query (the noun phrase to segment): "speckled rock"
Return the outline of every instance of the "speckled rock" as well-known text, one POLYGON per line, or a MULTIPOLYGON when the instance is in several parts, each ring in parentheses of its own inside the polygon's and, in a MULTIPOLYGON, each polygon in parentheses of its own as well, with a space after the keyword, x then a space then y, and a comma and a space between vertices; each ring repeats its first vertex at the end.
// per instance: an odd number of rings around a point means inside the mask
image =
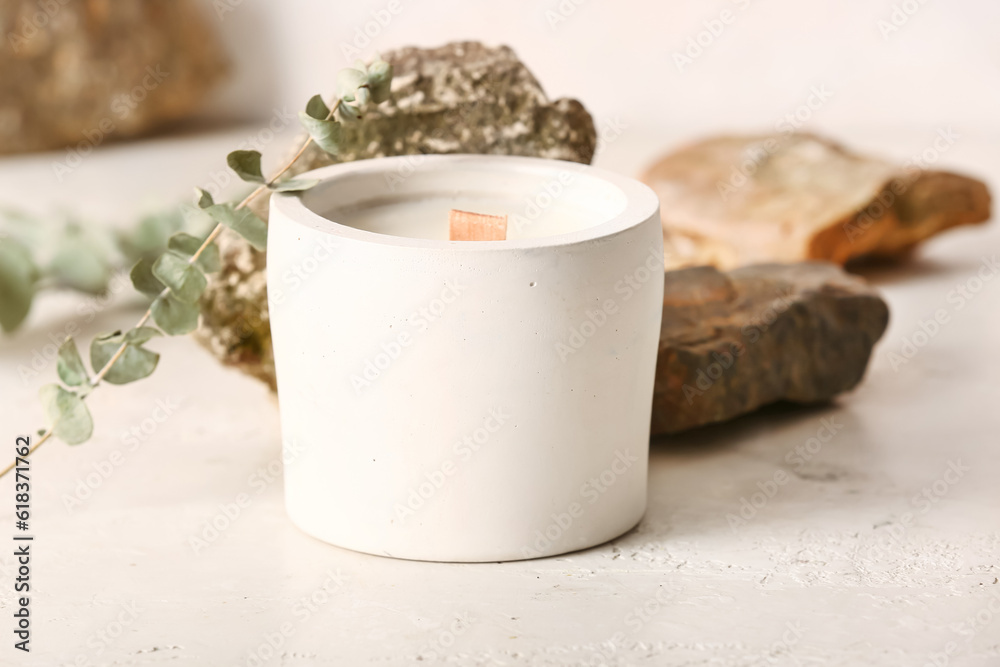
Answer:
POLYGON ((224 76, 227 66, 223 51, 198 3, 189 0, 61 0, 10 0, 0 3, 0 33, 5 37, 0 55, 0 154, 49 149, 68 146, 82 154, 65 158, 70 169, 80 157, 108 139, 135 136, 192 113, 198 108, 209 89, 224 76))
MULTIPOLYGON (((395 155, 435 153, 468 153, 521 155, 590 163, 596 147, 596 131, 591 116, 577 100, 567 99, 549 101, 537 80, 508 47, 488 47, 475 42, 459 42, 432 49, 404 48, 381 55, 394 66, 393 98, 368 114, 364 123, 345 124, 341 151, 335 158, 311 146, 290 172, 299 173, 328 164, 395 155)), ((202 303, 203 318, 197 337, 223 362, 237 367, 275 387, 274 371, 267 309, 264 254, 229 232, 220 238, 224 269, 212 277, 202 303)), ((257 213, 266 217, 267 198, 261 197, 253 204, 257 213)))
POLYGON ((873 347, 888 325, 888 308, 877 292, 861 279, 848 274, 835 265, 823 262, 805 262, 790 264, 758 264, 723 273, 712 267, 696 267, 666 272, 664 306, 655 384, 652 427, 653 434, 668 434, 716 422, 728 420, 779 400, 803 403, 823 402, 858 385, 863 376, 873 347))

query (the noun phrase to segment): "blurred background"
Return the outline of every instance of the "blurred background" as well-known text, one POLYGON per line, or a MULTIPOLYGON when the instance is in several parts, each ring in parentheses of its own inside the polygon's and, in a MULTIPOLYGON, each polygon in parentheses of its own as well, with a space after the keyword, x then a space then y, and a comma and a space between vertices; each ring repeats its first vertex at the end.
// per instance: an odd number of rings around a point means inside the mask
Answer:
MULTIPOLYGON (((861 148, 902 160, 926 146, 938 129, 949 126, 964 137, 993 139, 1000 108, 1000 44, 994 37, 1000 25, 1000 5, 986 0, 962 0, 950 3, 901 0, 796 2, 792 0, 644 1, 559 0, 494 2, 459 0, 361 0, 353 2, 234 0, 193 0, 206 25, 197 31, 159 24, 166 33, 164 48, 186 49, 203 69, 184 84, 190 95, 177 101, 174 117, 152 124, 138 154, 119 141, 107 140, 69 173, 57 174, 60 152, 0 157, 0 202, 47 214, 55 206, 112 220, 189 193, 190 186, 223 165, 225 152, 284 113, 295 113, 313 93, 331 94, 337 70, 358 58, 406 45, 430 46, 467 39, 511 46, 537 77, 550 97, 579 98, 594 116, 599 130, 608 124, 626 129, 601 149, 595 164, 633 174, 679 143, 714 132, 733 130, 771 130, 821 89, 826 99, 795 125, 825 133, 861 148)), ((35 27, 64 19, 62 2, 2 1, 7 54, 0 83, 0 126, 17 135, 9 107, 29 115, 38 113, 12 97, 20 90, 10 85, 24 59, 10 49, 35 27)), ((961 141, 945 158, 975 171, 980 161, 970 141, 961 141)), ((295 122, 282 121, 281 140, 265 149, 265 162, 277 160, 297 128, 295 122)), ((67 49, 53 69, 80 67, 79 52, 67 49)), ((125 5, 92 0, 88 12, 122 12, 125 5)), ((40 40, 22 40, 21 56, 40 40)))

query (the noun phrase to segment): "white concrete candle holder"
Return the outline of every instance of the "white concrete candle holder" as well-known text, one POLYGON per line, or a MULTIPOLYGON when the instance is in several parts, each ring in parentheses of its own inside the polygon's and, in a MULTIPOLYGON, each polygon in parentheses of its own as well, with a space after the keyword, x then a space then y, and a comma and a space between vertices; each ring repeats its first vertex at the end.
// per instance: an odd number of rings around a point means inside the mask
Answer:
POLYGON ((630 179, 575 163, 516 157, 459 155, 394 157, 332 166, 305 175, 322 181, 303 195, 276 195, 271 199, 267 270, 271 322, 284 445, 286 505, 293 523, 317 538, 358 551, 403 558, 444 561, 500 561, 554 555, 603 543, 631 529, 644 514, 652 394, 662 306, 663 256, 657 197, 647 187, 630 179), (448 241, 448 210, 509 215, 508 235, 505 241, 448 241))

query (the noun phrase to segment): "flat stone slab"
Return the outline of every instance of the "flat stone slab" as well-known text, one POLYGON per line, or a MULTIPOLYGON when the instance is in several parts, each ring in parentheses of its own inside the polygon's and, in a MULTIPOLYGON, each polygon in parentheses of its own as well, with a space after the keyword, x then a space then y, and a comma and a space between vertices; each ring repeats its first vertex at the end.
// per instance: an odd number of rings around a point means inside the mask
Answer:
POLYGON ((664 304, 653 404, 652 433, 667 434, 734 418, 779 400, 817 404, 855 387, 863 377, 873 347, 887 327, 889 312, 886 303, 864 280, 850 275, 835 265, 823 262, 804 262, 792 264, 758 264, 723 273, 712 267, 694 267, 666 272, 664 304))
MULTIPOLYGON (((981 223, 990 218, 991 198, 987 186, 979 180, 954 173, 921 169, 918 165, 902 166, 853 152, 828 139, 805 133, 743 136, 715 136, 678 149, 651 166, 642 178, 660 197, 667 267, 712 265, 724 270, 754 263, 823 259, 840 264, 862 257, 896 258, 906 256, 918 243, 954 226, 981 223)), ((943 129, 930 147, 939 157, 956 139, 943 129)))

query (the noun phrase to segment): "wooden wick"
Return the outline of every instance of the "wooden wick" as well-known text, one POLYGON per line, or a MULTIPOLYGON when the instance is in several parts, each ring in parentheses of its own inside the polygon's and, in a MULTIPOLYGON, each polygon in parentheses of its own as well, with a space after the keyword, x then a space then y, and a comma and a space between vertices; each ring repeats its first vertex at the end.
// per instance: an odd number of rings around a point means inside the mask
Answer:
POLYGON ((453 241, 483 241, 506 240, 507 226, 507 215, 498 216, 482 214, 452 209, 449 213, 449 239, 453 241))

